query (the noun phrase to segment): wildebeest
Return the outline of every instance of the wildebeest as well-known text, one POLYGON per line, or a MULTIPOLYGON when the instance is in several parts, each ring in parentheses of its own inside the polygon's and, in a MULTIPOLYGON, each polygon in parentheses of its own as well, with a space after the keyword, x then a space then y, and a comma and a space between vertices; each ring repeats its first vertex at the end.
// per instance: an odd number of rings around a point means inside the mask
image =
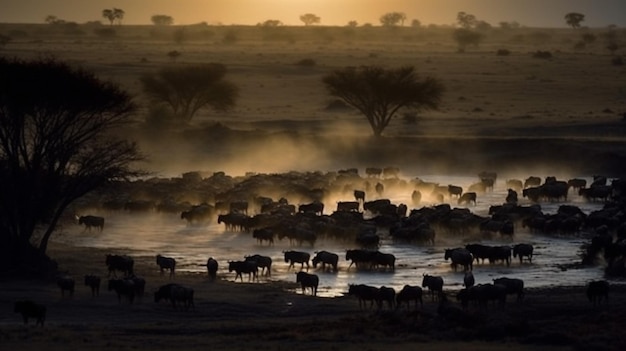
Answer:
POLYGON ((445 249, 444 259, 446 260, 451 259, 451 265, 456 272, 457 269, 457 265, 461 265, 464 267, 465 271, 473 269, 473 261, 474 259, 470 251, 464 248, 457 248, 453 249, 445 249))
POLYGON ((378 182, 375 186, 375 190, 378 196, 382 196, 384 191, 384 185, 382 183, 378 182))
POLYGON ((418 301, 420 305, 423 306, 423 299, 422 301, 423 290, 418 286, 405 285, 400 292, 397 293, 396 298, 396 308, 399 308, 402 303, 406 303, 409 310, 410 308, 410 301, 414 301, 416 310, 418 301))
POLYGON ((387 253, 383 253, 379 251, 375 251, 374 255, 373 256, 372 265, 376 267, 381 266, 385 267, 389 267, 391 270, 395 270, 395 262, 396 258, 393 254, 387 253))
POLYGON ((420 204, 422 196, 421 192, 418 190, 414 190, 411 195, 412 204, 415 206, 417 206, 420 204))
POLYGON ((466 271, 464 277, 464 281, 463 285, 467 288, 474 286, 475 282, 475 279, 473 273, 470 271, 466 271))
POLYGON ((459 205, 465 204, 468 205, 471 203, 476 204, 477 195, 476 192, 466 192, 461 195, 458 200, 457 203, 459 205))
POLYGON ((502 246, 495 246, 491 248, 489 255, 489 261, 490 263, 494 263, 498 261, 502 261, 506 263, 507 266, 510 266, 511 258, 511 247, 506 245, 502 246))
POLYGON ((300 213, 309 214, 313 214, 321 216, 323 213, 324 205, 323 203, 318 201, 314 201, 314 202, 306 204, 302 204, 298 206, 298 212, 300 213))
POLYGON ((327 264, 332 267, 333 272, 337 272, 338 263, 339 257, 337 254, 326 251, 318 251, 315 256, 312 260, 313 266, 315 269, 320 262, 322 265, 322 269, 325 270, 327 264))
POLYGON ((339 212, 343 211, 348 212, 359 212, 360 204, 358 201, 341 201, 337 202, 337 209, 335 209, 339 212))
POLYGON ((171 283, 160 286, 159 288, 154 294, 154 300, 156 304, 162 300, 164 300, 170 302, 171 302, 171 288, 174 286, 179 286, 179 284, 171 283))
POLYGON ((85 275, 84 278, 84 284, 85 286, 89 286, 92 292, 92 296, 98 296, 101 283, 101 279, 99 276, 93 275, 85 275))
POLYGON ((505 185, 506 183, 506 187, 518 192, 522 190, 523 188, 523 183, 521 180, 517 179, 507 179, 505 185))
POLYGON ((486 309, 489 301, 495 301, 499 303, 500 307, 504 307, 506 300, 506 287, 502 285, 486 284, 479 284, 481 285, 476 285, 470 288, 461 289, 457 295, 457 299, 460 300, 464 308, 467 308, 470 301, 476 301, 482 309, 486 309))
POLYGON ((527 257, 529 262, 532 263, 532 258, 534 249, 533 245, 524 243, 522 243, 514 245, 513 250, 513 256, 514 258, 518 256, 519 256, 520 264, 522 264, 524 256, 525 257, 527 257))
POLYGON ((179 285, 175 284, 170 287, 170 297, 172 305, 176 310, 177 304, 186 310, 190 308, 195 306, 194 303, 194 289, 192 288, 179 285))
POLYGON ((174 258, 162 256, 163 255, 158 254, 156 257, 156 262, 157 264, 160 268, 160 274, 163 275, 165 269, 169 269, 170 273, 170 278, 174 276, 175 274, 176 261, 174 258))
POLYGON ((21 314, 25 325, 27 324, 29 318, 36 318, 36 325, 40 324, 43 328, 46 316, 46 308, 43 304, 38 304, 28 300, 14 302, 14 312, 21 314))
POLYGON ((248 261, 229 261, 229 272, 236 271, 235 282, 238 276, 243 283, 242 273, 248 274, 250 281, 258 280, 258 267, 256 262, 248 261))
POLYGON ((248 212, 248 207, 249 205, 247 201, 234 201, 230 203, 229 208, 231 213, 238 213, 247 214, 248 212))
POLYGON ((81 225, 85 225, 85 230, 89 230, 90 231, 92 227, 95 227, 101 231, 103 230, 104 224, 105 219, 102 217, 90 215, 86 215, 88 216, 82 216, 78 217, 78 224, 81 225))
POLYGON ((465 247, 473 256, 476 261, 477 265, 479 263, 479 259, 483 264, 485 259, 489 259, 490 257, 492 246, 480 244, 467 244, 465 247))
POLYGON ((422 283, 422 288, 428 288, 430 292, 431 297, 434 302, 435 296, 443 292, 443 286, 444 282, 442 276, 433 276, 425 274, 424 273, 422 283))
POLYGON ((360 310, 361 309, 366 306, 366 302, 370 300, 370 308, 376 303, 380 309, 379 288, 363 284, 354 285, 353 283, 349 285, 348 295, 356 296, 358 298, 360 310))
POLYGON ((263 241, 268 241, 268 245, 273 245, 274 243, 274 235, 275 235, 273 230, 269 228, 258 228, 253 230, 253 238, 257 239, 258 242, 262 245, 263 241))
POLYGON ((133 303, 136 293, 135 283, 129 279, 110 279, 108 285, 108 291, 115 291, 118 297, 118 302, 121 303, 121 297, 124 296, 128 299, 129 303, 133 303))
POLYGON ((604 299, 605 303, 608 303, 609 295, 609 285, 608 281, 604 280, 600 280, 596 281, 592 281, 587 285, 586 294, 590 302, 593 302, 594 306, 602 302, 602 299, 604 299))
POLYGON ((106 257, 105 262, 108 268, 109 276, 111 276, 111 274, 115 275, 115 271, 120 271, 127 276, 129 276, 133 274, 134 261, 131 257, 127 256, 117 255, 113 255, 107 254, 106 257))
POLYGON ((353 194, 355 198, 355 201, 360 202, 365 202, 365 192, 361 190, 354 190, 353 194))
POLYGON ((541 178, 539 177, 533 176, 529 176, 524 182, 524 186, 523 184, 524 189, 532 187, 537 187, 541 185, 541 178))
POLYGON ((271 276, 272 258, 268 256, 264 256, 257 254, 251 256, 247 256, 243 259, 246 261, 253 262, 255 262, 258 268, 261 268, 261 274, 266 274, 267 276, 271 276))
POLYGON ((181 213, 181 219, 186 219, 189 224, 199 224, 204 223, 208 221, 213 217, 215 212, 215 208, 209 204, 203 203, 204 204, 196 205, 192 206, 189 210, 183 211, 181 213))
POLYGON ((297 251, 285 251, 284 254, 284 259, 286 263, 289 263, 288 269, 295 266, 293 265, 296 263, 300 263, 301 265, 301 270, 303 267, 305 263, 307 266, 307 271, 310 266, 309 267, 310 254, 305 252, 297 251))
POLYGON ((301 271, 296 273, 296 282, 301 284, 302 292, 304 295, 306 287, 311 288, 313 296, 316 296, 317 291, 319 283, 319 278, 316 274, 311 274, 301 271))
POLYGON ((507 188, 507 195, 505 199, 505 203, 510 204, 517 204, 518 200, 518 195, 517 191, 514 190, 509 188, 508 190, 507 188))
POLYGON ((365 263, 369 264, 370 268, 374 258, 375 253, 376 255, 376 251, 357 249, 352 250, 346 250, 346 260, 350 260, 351 262, 348 268, 349 269, 354 263, 357 268, 362 267, 361 265, 365 263))
POLYGON ((69 296, 72 297, 74 293, 75 285, 75 281, 73 277, 67 276, 62 276, 57 279, 57 284, 61 290, 63 298, 66 290, 69 292, 69 296))
POLYGON ((500 278, 493 279, 494 285, 503 285, 506 289, 506 294, 517 294, 517 300, 519 301, 523 300, 525 294, 524 291, 524 280, 517 278, 513 278, 504 277, 500 278))
POLYGON ((208 275, 210 280, 215 280, 218 268, 218 261, 211 257, 207 260, 207 269, 208 275))
POLYGON ((460 186, 452 185, 448 185, 448 193, 450 197, 451 197, 455 196, 460 198, 463 192, 463 188, 460 186))
POLYGON ((396 290, 390 287, 382 286, 379 289, 378 299, 378 303, 381 308, 386 301, 390 309, 393 309, 395 304, 396 296, 396 290))

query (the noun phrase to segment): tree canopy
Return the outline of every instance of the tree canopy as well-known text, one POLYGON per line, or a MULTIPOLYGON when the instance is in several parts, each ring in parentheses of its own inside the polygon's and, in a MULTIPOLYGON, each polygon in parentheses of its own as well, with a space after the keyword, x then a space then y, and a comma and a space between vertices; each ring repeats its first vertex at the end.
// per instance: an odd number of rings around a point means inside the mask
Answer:
POLYGON ((206 107, 212 107, 216 110, 224 111, 234 106, 238 95, 238 88, 232 83, 224 79, 227 72, 226 65, 215 63, 182 67, 167 67, 160 70, 155 74, 147 74, 141 77, 144 92, 156 103, 163 103, 171 108, 175 116, 179 118, 187 124, 199 110, 206 107))
MULTIPOLYGON (((53 59, 30 61, 0 59, 0 156, 0 240, 4 249, 31 247, 36 232, 39 250, 45 253, 49 239, 64 211, 76 200, 109 181, 141 175, 141 171, 135 169, 135 162, 143 160, 135 144, 115 137, 114 130, 130 122, 130 118, 135 108, 128 93, 112 83, 99 80, 93 74, 81 69, 76 69, 53 59)), ((2 260, 7 258, 2 251, 2 260)))
POLYGON ((300 16, 300 20, 306 25, 304 26, 309 26, 315 24, 320 23, 321 19, 320 17, 316 15, 311 13, 307 13, 300 16))
POLYGON ((382 15, 379 20, 382 26, 389 27, 397 26, 398 24, 403 25, 405 20, 406 20, 406 14, 405 14, 401 12, 391 12, 382 15))
POLYGON ((104 9, 102 12, 102 17, 103 17, 109 20, 109 21, 112 26, 117 19, 119 25, 120 23, 121 25, 121 21, 125 15, 125 11, 121 9, 117 8, 114 8, 110 9, 104 9))
POLYGON ((168 15, 154 15, 151 17, 151 21, 154 25, 161 26, 165 26, 172 25, 174 22, 174 18, 168 15))
POLYGON ((445 87, 436 79, 431 77, 420 78, 414 67, 410 66, 392 69, 388 69, 378 66, 364 66, 360 67, 349 67, 334 71, 323 78, 323 82, 331 95, 339 98, 349 105, 354 107, 366 116, 375 136, 379 137, 399 110, 403 108, 409 108, 420 110, 438 108, 445 87))
POLYGON ((575 28, 579 28, 582 21, 583 23, 585 16, 585 15, 580 13, 574 12, 570 12, 565 15, 565 20, 568 25, 575 29, 575 28))

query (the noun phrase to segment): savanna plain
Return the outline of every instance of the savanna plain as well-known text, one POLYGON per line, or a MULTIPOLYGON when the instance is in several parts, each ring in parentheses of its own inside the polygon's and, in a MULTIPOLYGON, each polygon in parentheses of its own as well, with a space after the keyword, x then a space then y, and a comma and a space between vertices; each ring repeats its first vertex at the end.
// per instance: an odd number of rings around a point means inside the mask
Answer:
MULTIPOLYGON (((116 36, 104 37, 89 27, 68 33, 46 25, 0 24, 0 33, 8 33, 14 38, 0 50, 2 56, 29 59, 51 56, 94 72, 98 77, 116 82, 133 94, 139 107, 136 124, 118 132, 138 142, 148 161, 142 167, 157 177, 178 177, 186 171, 223 172, 229 174, 334 171, 339 169, 396 166, 405 174, 475 175, 482 171, 498 171, 499 179, 553 176, 562 179, 600 174, 612 178, 625 176, 626 161, 626 68, 609 52, 600 38, 607 29, 558 29, 525 28, 487 31, 481 43, 460 53, 448 28, 342 28, 338 27, 282 28, 189 26, 182 40, 176 29, 147 26, 115 26, 116 36), (374 138, 364 117, 356 111, 335 102, 322 85, 322 77, 334 69, 360 65, 415 66, 420 74, 438 78, 446 88, 440 108, 433 111, 401 111, 379 138, 374 138), (236 107, 228 112, 200 111, 189 124, 159 122, 142 92, 139 77, 167 66, 181 66, 213 62, 227 65, 227 78, 240 88, 236 107), (594 33, 599 40, 579 46, 582 30, 594 33), (535 57, 538 51, 551 53, 551 58, 535 57)), ((206 274, 178 273, 174 281, 195 288, 195 308, 175 311, 170 305, 153 303, 150 293, 170 279, 160 275, 153 259, 136 260, 136 269, 147 280, 147 296, 133 304, 121 303, 106 288, 95 298, 79 278, 74 297, 62 297, 54 280, 2 280, 0 296, 0 350, 212 349, 389 350, 413 349, 442 350, 458 347, 487 350, 564 349, 589 350, 622 350, 626 345, 626 287, 613 283, 609 303, 594 307, 586 298, 584 285, 528 290, 523 303, 509 302, 504 309, 472 310, 452 317, 438 313, 438 304, 427 299, 418 311, 361 310, 355 297, 320 298, 301 294, 294 282, 245 283, 222 278, 210 282, 206 274), (23 325, 20 316, 12 312, 14 302, 27 297, 49 307, 45 328, 23 325)), ((47 251, 63 271, 77 277, 98 271, 105 277, 104 249, 78 247, 53 241, 47 251)), ((617 28, 618 37, 624 42, 626 32, 617 28)), ((457 303, 453 293, 448 300, 457 303)))

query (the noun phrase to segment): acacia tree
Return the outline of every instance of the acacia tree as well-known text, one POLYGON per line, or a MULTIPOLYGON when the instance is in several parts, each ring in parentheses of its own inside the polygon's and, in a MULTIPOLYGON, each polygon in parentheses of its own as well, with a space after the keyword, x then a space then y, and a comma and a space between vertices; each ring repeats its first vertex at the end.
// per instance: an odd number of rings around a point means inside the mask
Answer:
POLYGON ((424 109, 437 109, 445 87, 436 79, 431 77, 420 78, 414 67, 408 66, 389 70, 379 66, 363 66, 358 68, 352 67, 336 70, 323 77, 323 82, 332 96, 342 99, 345 103, 356 108, 367 118, 375 137, 379 137, 399 110, 403 108, 424 109))
POLYGON ((311 13, 307 13, 300 16, 300 20, 306 25, 304 26, 309 26, 315 24, 320 23, 321 19, 320 17, 316 15, 311 13))
POLYGON ((176 117, 188 123, 199 110, 206 107, 212 107, 216 110, 221 111, 227 110, 233 107, 238 96, 238 88, 232 83, 224 79, 227 70, 224 65, 216 63, 174 68, 167 67, 160 70, 155 74, 148 74, 141 77, 144 92, 154 103, 162 103, 170 107, 176 117))
POLYGON ((104 9, 102 12, 102 17, 103 17, 109 20, 111 25, 113 25, 116 19, 121 26, 121 21, 125 15, 125 11, 121 9, 117 8, 112 8, 114 9, 104 9))
POLYGON ((30 266, 33 253, 38 246, 40 256, 45 257, 48 242, 64 212, 74 201, 110 181, 141 175, 141 171, 134 169, 134 163, 143 159, 134 143, 116 138, 111 132, 129 122, 135 107, 132 103, 130 95, 112 83, 99 80, 91 73, 51 59, 29 61, 0 59, 0 121, 0 264, 1 268, 30 266))
POLYGON ((405 20, 406 20, 406 14, 405 14, 401 12, 391 12, 383 15, 379 18, 379 20, 382 26, 389 27, 397 26, 398 24, 403 25, 405 20))
POLYGON ((570 26, 575 29, 580 27, 581 22, 584 21, 585 15, 580 13, 573 12, 569 12, 571 13, 568 13, 564 16, 566 23, 570 26))
POLYGON ((173 17, 166 15, 152 15, 151 20, 154 25, 161 26, 167 26, 171 25, 175 22, 174 21, 173 17))

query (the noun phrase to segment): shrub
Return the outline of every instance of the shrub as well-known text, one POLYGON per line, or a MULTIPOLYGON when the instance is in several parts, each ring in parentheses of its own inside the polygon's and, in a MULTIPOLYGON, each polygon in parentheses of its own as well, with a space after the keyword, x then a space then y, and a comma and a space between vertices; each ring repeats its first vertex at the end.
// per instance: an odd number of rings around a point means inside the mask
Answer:
POLYGON ((512 53, 507 49, 498 49, 496 53, 497 56, 508 56, 512 53))
POLYGON ((301 66, 307 67, 311 67, 316 66, 316 61, 312 59, 308 58, 309 59, 303 59, 297 62, 296 65, 301 66))
POLYGON ((552 57, 552 56, 551 52, 547 51, 536 50, 538 51, 534 52, 532 56, 535 58, 544 59, 551 59, 552 57))

